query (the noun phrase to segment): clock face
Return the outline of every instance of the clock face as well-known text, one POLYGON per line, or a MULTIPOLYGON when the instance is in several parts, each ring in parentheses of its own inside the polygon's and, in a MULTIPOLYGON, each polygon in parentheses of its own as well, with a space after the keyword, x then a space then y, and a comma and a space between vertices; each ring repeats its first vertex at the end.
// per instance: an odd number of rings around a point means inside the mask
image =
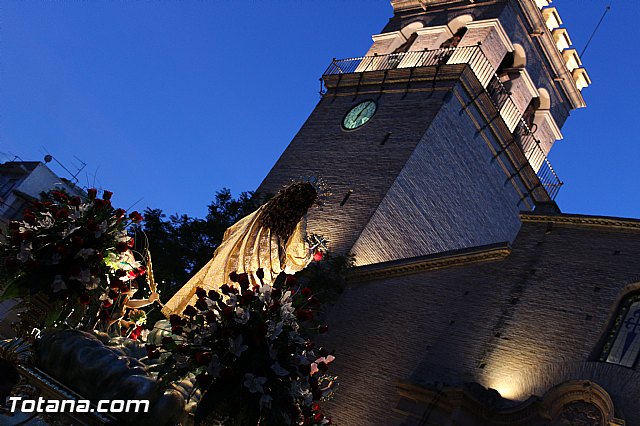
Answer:
POLYGON ((360 103, 354 106, 346 115, 343 120, 343 127, 348 130, 356 129, 362 126, 370 120, 376 112, 377 106, 374 101, 369 100, 360 103))

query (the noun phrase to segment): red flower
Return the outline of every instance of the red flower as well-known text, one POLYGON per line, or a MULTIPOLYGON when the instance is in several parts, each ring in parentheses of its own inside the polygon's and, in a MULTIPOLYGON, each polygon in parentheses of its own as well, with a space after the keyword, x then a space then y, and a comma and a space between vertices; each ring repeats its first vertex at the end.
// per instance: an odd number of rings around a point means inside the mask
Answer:
POLYGON ((271 293, 272 298, 277 299, 278 299, 282 296, 282 292, 281 289, 277 288, 274 288, 271 293))
POLYGON ((111 191, 109 191, 105 190, 103 193, 103 199, 106 200, 110 200, 113 194, 111 191))
POLYGON ((93 188, 91 188, 87 190, 87 195, 89 199, 89 200, 93 200, 96 198, 97 194, 97 189, 93 188))
POLYGON ((210 352, 196 352, 194 356, 196 363, 200 365, 205 366, 209 365, 212 359, 212 353, 210 352))
POLYGON ((79 303, 83 305, 89 305, 91 301, 91 296, 87 293, 83 293, 83 294, 79 296, 79 303))
POLYGON ((72 238, 72 243, 73 247, 77 248, 81 248, 84 244, 84 240, 79 236, 78 235, 74 235, 72 238))
POLYGON ((293 275, 287 275, 285 281, 285 285, 289 286, 287 287, 292 287, 296 285, 297 283, 297 278, 293 275))
POLYGON ((94 232, 99 230, 99 226, 97 222, 93 219, 89 219, 87 222, 87 227, 90 231, 94 231, 94 232))
POLYGON ((318 332, 321 334, 327 333, 329 329, 330 328, 326 325, 320 325, 318 328, 318 332))
POLYGON ((318 251, 314 254, 313 259, 315 261, 320 261, 322 260, 324 255, 322 251, 318 251))
POLYGON ((99 199, 95 199, 94 202, 95 207, 100 209, 106 207, 110 206, 110 201, 99 199))
POLYGON ((177 326, 182 325, 182 319, 179 315, 175 314, 171 314, 169 318, 170 323, 173 327, 174 325, 177 326))
POLYGON ((213 381, 213 377, 205 372, 203 372, 195 376, 197 382, 199 386, 205 389, 206 389, 211 385, 213 381))
POLYGON ((102 303, 102 307, 105 308, 109 308, 113 305, 112 304, 109 300, 104 300, 102 303))
POLYGON ((198 312, 194 306, 190 305, 188 305, 185 309, 183 313, 184 315, 189 316, 191 317, 196 315, 198 312))
POLYGON ((122 253, 128 251, 129 249, 128 244, 125 242, 121 241, 116 244, 116 249, 117 251, 122 253))
POLYGON ((226 306, 222 311, 222 316, 225 318, 229 319, 233 318, 234 312, 232 307, 228 306, 226 306))
POLYGON ((127 245, 131 248, 133 248, 135 244, 135 239, 132 237, 131 236, 127 242, 127 245))
POLYGON ((107 320, 109 317, 109 315, 107 311, 103 309, 102 309, 99 311, 98 318, 100 321, 107 321, 107 320))
POLYGON ((201 287, 197 287, 195 291, 195 295, 196 294, 198 298, 203 298, 207 296, 207 292, 202 288, 201 287))
POLYGON ((140 223, 143 219, 143 217, 139 212, 135 211, 129 214, 129 218, 133 221, 137 223, 140 223))
POLYGON ((311 410, 315 412, 316 412, 320 411, 321 407, 320 406, 318 403, 313 403, 311 407, 311 410))
POLYGON ((306 298, 310 297, 313 293, 313 291, 308 287, 306 287, 301 290, 301 295, 305 298, 306 298))
POLYGON ((24 221, 30 224, 35 224, 36 222, 36 216, 29 212, 24 214, 23 219, 24 221))
POLYGON ((115 300, 118 296, 118 292, 112 289, 112 290, 109 291, 107 295, 109 299, 115 300))
POLYGON ((313 416, 313 420, 316 422, 319 422, 323 420, 324 416, 322 413, 317 413, 313 416))
POLYGON ((203 298, 201 298, 197 300, 195 304, 195 307, 202 311, 206 310, 208 309, 208 305, 205 299, 203 298))
POLYGON ((214 323, 216 320, 216 316, 214 311, 210 310, 206 312, 205 317, 206 321, 209 323, 214 323))
POLYGON ((69 201, 69 205, 72 206, 76 207, 80 205, 81 204, 81 200, 80 197, 76 196, 73 196, 69 201))
POLYGON ((116 218, 117 219, 121 219, 126 213, 125 209, 119 208, 114 211, 114 215, 116 218))
POLYGON ((254 297, 254 293, 252 291, 248 290, 247 290, 243 292, 241 302, 242 304, 246 305, 250 304, 254 297))
POLYGON ((62 201, 64 201, 68 199, 68 197, 64 192, 58 191, 52 191, 51 193, 55 200, 56 199, 62 201))
POLYGON ((297 320, 303 322, 308 321, 313 319, 313 312, 307 309, 299 309, 295 312, 297 320))
POLYGON ((243 273, 238 275, 238 283, 240 286, 240 288, 244 290, 249 288, 250 283, 249 278, 247 273, 243 273))

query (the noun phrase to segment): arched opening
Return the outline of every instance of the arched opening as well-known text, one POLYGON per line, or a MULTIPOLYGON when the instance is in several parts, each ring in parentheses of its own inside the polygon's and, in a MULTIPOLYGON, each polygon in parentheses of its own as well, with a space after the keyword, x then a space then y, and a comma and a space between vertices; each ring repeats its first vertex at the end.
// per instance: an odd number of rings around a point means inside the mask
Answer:
POLYGON ((405 40, 402 44, 395 49, 392 53, 401 53, 409 51, 410 47, 415 41, 417 37, 417 30, 423 27, 423 24, 420 22, 414 22, 409 24, 402 28, 401 33, 405 40))
POLYGON ((514 49, 513 54, 513 61, 512 68, 526 68, 526 53, 523 46, 518 43, 513 44, 514 49))
POLYGON ((539 96, 539 105, 538 110, 550 110, 550 98, 549 93, 546 89, 542 88, 538 88, 539 96))
POLYGON ((640 292, 636 291, 626 292, 618 302, 615 309, 615 313, 610 321, 605 337, 601 342, 599 354, 597 360, 630 368, 635 368, 640 356, 640 333, 636 333, 640 328, 640 292))
POLYGON ((466 26, 469 22, 473 21, 473 16, 469 14, 465 14, 457 17, 453 19, 448 23, 448 27, 450 30, 452 34, 456 34, 461 28, 466 26))

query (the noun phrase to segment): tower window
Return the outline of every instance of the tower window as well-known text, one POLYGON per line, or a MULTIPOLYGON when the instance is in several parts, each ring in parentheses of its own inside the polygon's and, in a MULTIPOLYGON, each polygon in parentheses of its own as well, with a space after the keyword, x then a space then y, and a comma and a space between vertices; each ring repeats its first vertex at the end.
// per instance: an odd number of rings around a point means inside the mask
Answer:
POLYGON ((600 359, 602 361, 631 368, 636 364, 640 351, 640 294, 637 293, 624 299, 619 307, 613 324, 605 342, 600 359))

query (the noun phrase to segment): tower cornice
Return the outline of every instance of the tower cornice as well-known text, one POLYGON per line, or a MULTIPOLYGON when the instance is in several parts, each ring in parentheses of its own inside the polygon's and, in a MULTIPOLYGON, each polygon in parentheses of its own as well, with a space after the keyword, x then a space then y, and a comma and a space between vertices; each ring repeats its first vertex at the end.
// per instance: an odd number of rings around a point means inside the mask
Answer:
POLYGON ((541 51, 552 66, 557 75, 552 77, 559 83, 571 104, 571 109, 582 108, 586 106, 584 99, 580 91, 577 87, 573 76, 566 66, 566 62, 558 48, 551 32, 546 26, 540 10, 532 0, 515 0, 520 7, 528 25, 533 39, 537 39, 541 51))

